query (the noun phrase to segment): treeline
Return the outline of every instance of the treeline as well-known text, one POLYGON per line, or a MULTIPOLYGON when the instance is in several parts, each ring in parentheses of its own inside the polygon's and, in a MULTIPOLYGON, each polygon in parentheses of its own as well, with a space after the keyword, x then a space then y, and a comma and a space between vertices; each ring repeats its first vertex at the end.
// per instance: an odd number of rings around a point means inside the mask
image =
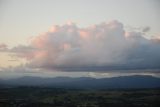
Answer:
POLYGON ((46 88, 26 87, 20 87, 18 88, 12 88, 0 89, 0 107, 158 107, 159 104, 160 106, 160 89, 146 89, 140 90, 136 89, 132 90, 131 89, 119 90, 118 89, 114 90, 89 90, 71 89, 51 88, 46 88))

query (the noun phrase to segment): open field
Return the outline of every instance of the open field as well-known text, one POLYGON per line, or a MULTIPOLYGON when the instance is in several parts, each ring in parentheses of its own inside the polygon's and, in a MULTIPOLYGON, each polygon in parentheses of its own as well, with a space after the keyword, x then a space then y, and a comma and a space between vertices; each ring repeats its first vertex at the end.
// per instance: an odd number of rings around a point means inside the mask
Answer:
POLYGON ((110 90, 85 90, 69 89, 49 88, 29 87, 21 87, 17 88, 6 88, 0 89, 0 107, 158 107, 159 104, 160 106, 160 89, 123 89, 117 90, 119 89, 110 90))

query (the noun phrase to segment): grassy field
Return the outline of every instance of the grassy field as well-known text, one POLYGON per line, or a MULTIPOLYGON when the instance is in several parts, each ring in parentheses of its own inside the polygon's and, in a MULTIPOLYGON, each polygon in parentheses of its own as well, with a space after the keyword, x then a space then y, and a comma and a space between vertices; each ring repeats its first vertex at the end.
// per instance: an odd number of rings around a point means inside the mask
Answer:
POLYGON ((48 88, 28 87, 21 87, 17 88, 10 88, 0 89, 0 107, 158 107, 159 104, 160 106, 160 89, 123 89, 117 90, 119 89, 110 90, 86 90, 68 89, 48 88))

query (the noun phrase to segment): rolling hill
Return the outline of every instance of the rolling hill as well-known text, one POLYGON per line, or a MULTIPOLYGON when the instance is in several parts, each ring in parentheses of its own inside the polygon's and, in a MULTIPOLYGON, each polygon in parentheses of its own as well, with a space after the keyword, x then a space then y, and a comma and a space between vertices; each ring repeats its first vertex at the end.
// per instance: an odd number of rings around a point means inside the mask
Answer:
POLYGON ((133 75, 135 76, 124 76, 108 78, 102 78, 98 79, 89 77, 81 77, 77 78, 65 77, 45 78, 39 77, 26 76, 24 77, 13 79, 3 80, 2 78, 0 81, 0 86, 3 87, 8 86, 12 87, 19 86, 29 86, 46 87, 50 87, 67 88, 72 88, 89 89, 103 89, 120 88, 159 88, 160 86, 160 78, 158 78, 151 76, 133 75))

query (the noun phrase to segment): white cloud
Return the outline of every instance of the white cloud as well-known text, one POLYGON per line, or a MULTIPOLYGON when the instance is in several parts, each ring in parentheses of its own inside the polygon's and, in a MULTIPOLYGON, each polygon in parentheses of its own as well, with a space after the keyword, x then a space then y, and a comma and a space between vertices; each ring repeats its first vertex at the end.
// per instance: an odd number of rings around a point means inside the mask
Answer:
MULTIPOLYGON (((19 56, 28 59, 30 63, 26 65, 34 68, 51 69, 49 70, 56 69, 68 71, 91 71, 110 70, 143 69, 160 69, 160 43, 157 38, 151 39, 144 38, 143 33, 135 31, 130 32, 124 31, 123 24, 115 20, 110 22, 105 22, 95 25, 84 28, 80 28, 75 25, 77 24, 72 23, 66 24, 61 26, 57 25, 54 26, 48 31, 31 39, 29 46, 19 46, 9 50, 15 53, 19 56)), ((147 32, 150 28, 145 28, 143 32, 147 32)))

